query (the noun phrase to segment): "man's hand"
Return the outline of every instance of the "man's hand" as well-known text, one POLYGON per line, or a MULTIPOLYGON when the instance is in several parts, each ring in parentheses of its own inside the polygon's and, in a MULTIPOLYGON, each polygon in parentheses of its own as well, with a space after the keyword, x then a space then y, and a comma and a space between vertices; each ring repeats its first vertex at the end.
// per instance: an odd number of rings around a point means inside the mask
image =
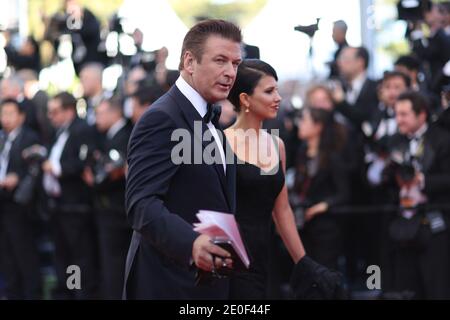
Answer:
POLYGON ((213 270, 213 255, 221 257, 225 257, 228 259, 215 259, 215 268, 220 268, 225 267, 232 268, 232 260, 228 258, 231 256, 229 252, 218 246, 213 244, 210 237, 206 235, 201 235, 193 242, 192 256, 195 264, 198 268, 209 272, 213 270))
POLYGON ((48 160, 46 160, 42 165, 42 170, 46 173, 53 174, 53 168, 51 162, 48 160))
POLYGON ((87 185, 91 187, 93 186, 95 181, 94 176, 94 175, 91 168, 89 167, 85 167, 84 172, 83 170, 82 178, 87 185))
POLYGON ((335 103, 340 103, 344 101, 345 99, 345 93, 343 88, 340 82, 336 81, 333 82, 332 97, 335 103))
POLYGON ((9 191, 11 191, 18 185, 19 179, 18 175, 14 173, 9 173, 11 174, 6 175, 5 179, 1 182, 0 183, 0 187, 4 188, 9 191))

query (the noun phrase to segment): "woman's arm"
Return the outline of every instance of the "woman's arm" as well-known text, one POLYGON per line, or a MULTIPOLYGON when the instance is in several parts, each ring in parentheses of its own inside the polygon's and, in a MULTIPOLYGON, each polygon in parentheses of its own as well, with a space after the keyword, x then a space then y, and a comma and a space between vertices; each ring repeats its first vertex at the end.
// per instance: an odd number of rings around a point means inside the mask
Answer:
MULTIPOLYGON (((286 185, 284 185, 282 190, 278 196, 275 203, 272 215, 277 229, 290 255, 295 263, 305 256, 306 253, 299 235, 296 225, 293 212, 288 201, 288 193, 286 185)), ((284 174, 286 164, 284 143, 281 139, 277 138, 279 147, 278 148, 282 163, 282 167, 284 174)))

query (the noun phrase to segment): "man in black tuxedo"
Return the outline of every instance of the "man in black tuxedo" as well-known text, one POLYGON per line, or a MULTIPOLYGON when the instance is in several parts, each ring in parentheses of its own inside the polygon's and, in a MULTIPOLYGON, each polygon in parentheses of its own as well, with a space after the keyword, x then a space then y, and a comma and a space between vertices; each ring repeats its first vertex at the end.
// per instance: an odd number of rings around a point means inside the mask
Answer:
MULTIPOLYGON (((367 73, 369 62, 369 54, 367 49, 363 47, 347 47, 342 48, 337 60, 337 65, 345 90, 337 84, 333 96, 336 102, 336 111, 344 116, 343 120, 349 131, 348 142, 353 159, 349 163, 349 168, 351 179, 351 203, 355 205, 367 205, 369 201, 369 193, 365 177, 364 150, 365 141, 362 126, 365 121, 369 122, 372 114, 377 107, 378 102, 376 82, 368 78, 367 73)), ((345 241, 349 255, 347 259, 349 268, 350 279, 358 275, 365 276, 365 270, 357 269, 359 264, 356 260, 360 259, 365 260, 362 264, 367 265, 378 263, 371 258, 371 253, 368 249, 370 240, 369 231, 373 229, 372 224, 366 216, 354 215, 348 217, 348 221, 343 224, 349 229, 343 233, 347 236, 345 241), (352 240, 356 238, 361 240, 357 242, 352 240)))
MULTIPOLYGON (((146 111, 134 128, 129 145, 128 163, 129 167, 126 191, 126 203, 128 219, 134 230, 128 254, 126 267, 124 297, 128 299, 225 299, 228 295, 228 279, 218 279, 211 285, 195 285, 196 270, 213 271, 213 254, 222 257, 230 257, 228 252, 210 242, 211 238, 193 231, 192 223, 197 221, 196 214, 199 210, 204 209, 233 213, 235 206, 235 166, 225 162, 224 141, 219 140, 218 114, 212 105, 226 98, 234 82, 241 57, 241 33, 238 27, 228 22, 220 20, 206 20, 195 25, 185 36, 179 69, 181 74, 173 87, 146 111), (178 129, 190 135, 189 145, 195 153, 189 160, 202 156, 205 147, 212 142, 221 163, 206 164, 203 160, 200 164, 182 163, 177 165, 172 155, 176 142, 171 136, 178 129), (208 143, 194 132, 194 126, 212 134, 213 138, 208 143)), ((233 264, 230 259, 215 259, 216 267, 233 264)))
POLYGON ((335 78, 339 76, 339 72, 337 64, 337 60, 343 48, 347 47, 348 43, 346 37, 348 27, 344 20, 339 20, 334 22, 333 26, 332 35, 333 41, 337 44, 337 49, 334 54, 333 59, 330 63, 329 61, 330 71, 329 78, 331 79, 335 78))
POLYGON ((367 77, 367 70, 369 63, 369 54, 366 48, 362 47, 344 47, 341 51, 338 58, 337 63, 339 70, 339 74, 344 82, 345 91, 345 95, 335 96, 337 104, 337 110, 343 114, 355 128, 359 129, 362 122, 368 120, 373 110, 376 108, 378 100, 377 95, 377 83, 367 77))
POLYGON ((44 175, 43 182, 44 189, 49 197, 49 208, 51 212, 51 224, 55 246, 55 263, 58 280, 56 298, 68 299, 75 298, 87 299, 96 297, 97 284, 96 265, 95 261, 96 255, 96 243, 94 239, 94 228, 92 212, 92 192, 82 179, 82 174, 85 167, 88 153, 93 147, 89 145, 92 140, 92 129, 82 120, 77 117, 76 108, 76 100, 70 93, 62 92, 50 99, 48 107, 48 114, 53 125, 57 130, 56 138, 50 149, 48 159, 43 164, 44 175), (68 275, 67 268, 72 265, 80 266, 81 273, 81 290, 68 290, 66 283, 68 275))
POLYGON ((125 170, 128 140, 131 134, 131 124, 124 118, 122 100, 116 97, 101 101, 96 110, 96 126, 102 137, 100 144, 94 153, 91 165, 85 171, 84 178, 89 185, 94 186, 95 194, 94 199, 95 217, 98 233, 100 261, 101 299, 121 299, 122 293, 126 258, 132 231, 126 219, 124 199, 125 195, 125 170))
POLYGON ((3 128, 0 133, 0 215, 3 232, 2 231, 3 257, 6 280, 6 294, 8 299, 40 299, 42 295, 39 266, 39 260, 33 226, 33 220, 30 214, 30 208, 28 203, 21 203, 15 196, 17 192, 22 192, 19 188, 29 173, 29 165, 22 155, 23 150, 39 142, 38 137, 33 131, 25 126, 25 111, 17 101, 12 99, 1 102, 1 122, 3 128))
MULTIPOLYGON (((450 294, 448 273, 449 265, 449 220, 443 209, 437 208, 425 210, 422 205, 448 205, 448 191, 450 187, 450 136, 446 131, 437 126, 431 126, 427 123, 428 107, 425 99, 420 93, 409 91, 400 95, 395 106, 399 134, 392 137, 390 144, 392 149, 406 157, 410 156, 415 170, 415 176, 408 180, 398 173, 396 179, 402 204, 402 199, 407 199, 419 208, 408 219, 420 218, 422 222, 415 241, 401 244, 393 242, 394 253, 392 259, 394 269, 393 276, 393 289, 399 291, 408 290, 414 292, 417 299, 448 299, 450 294), (418 191, 414 196, 414 190, 418 191)), ((399 213, 404 217, 409 213, 403 210, 399 213)))

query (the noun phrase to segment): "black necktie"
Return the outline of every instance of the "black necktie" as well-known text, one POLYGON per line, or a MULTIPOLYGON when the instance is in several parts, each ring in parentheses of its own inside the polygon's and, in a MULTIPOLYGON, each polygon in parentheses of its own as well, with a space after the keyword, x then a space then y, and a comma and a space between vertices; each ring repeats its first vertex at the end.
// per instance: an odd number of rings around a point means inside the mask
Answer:
POLYGON ((206 125, 207 124, 211 121, 212 123, 215 127, 219 127, 219 121, 221 113, 221 106, 219 105, 213 104, 215 105, 207 103, 207 112, 203 118, 203 119, 206 125))

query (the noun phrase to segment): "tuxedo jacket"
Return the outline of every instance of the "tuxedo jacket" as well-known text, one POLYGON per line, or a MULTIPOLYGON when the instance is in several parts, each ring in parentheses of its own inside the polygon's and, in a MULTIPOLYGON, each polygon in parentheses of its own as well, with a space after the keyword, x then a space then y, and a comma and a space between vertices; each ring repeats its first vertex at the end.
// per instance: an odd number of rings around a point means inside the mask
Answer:
MULTIPOLYGON (((61 176, 57 178, 61 187, 61 195, 56 200, 60 209, 66 211, 88 211, 92 201, 92 192, 82 179, 82 175, 87 162, 87 153, 89 148, 93 148, 92 143, 94 134, 92 129, 83 119, 75 118, 68 128, 69 136, 65 144, 60 158, 61 170, 61 176)), ((57 137, 54 142, 56 144, 57 137)))
POLYGON ((350 104, 344 100, 344 101, 336 105, 337 110, 347 117, 354 127, 359 130, 361 125, 365 121, 369 121, 372 114, 376 109, 378 104, 377 89, 377 84, 374 80, 366 79, 358 97, 353 105, 350 104))
MULTIPOLYGON (((19 184, 25 177, 28 173, 29 164, 25 160, 22 155, 23 150, 35 144, 39 144, 39 139, 37 134, 26 126, 23 126, 20 132, 12 143, 11 148, 9 154, 9 159, 7 169, 7 174, 14 173, 18 175, 19 179, 19 184)), ((15 189, 11 191, 1 190, 2 197, 12 201, 15 189)), ((4 145, 6 141, 2 141, 0 151, 1 152, 4 145)))
MULTIPOLYGON (((422 167, 422 171, 425 177, 425 185, 424 192, 426 195, 430 204, 434 204, 449 203, 448 196, 448 190, 450 190, 450 136, 448 132, 437 126, 429 126, 429 127, 424 136, 424 140, 423 155, 419 161, 422 167)), ((390 140, 389 144, 391 149, 394 149, 407 152, 405 151, 409 149, 409 140, 404 136, 396 133, 390 140)))
MULTIPOLYGON (((103 184, 96 186, 96 192, 101 198, 101 207, 107 209, 111 209, 123 215, 125 204, 124 198, 125 196, 125 176, 114 180, 107 178, 103 184)), ((126 123, 111 139, 105 136, 101 139, 100 151, 106 156, 111 150, 115 150, 119 152, 122 158, 126 161, 128 142, 131 134, 132 128, 130 123, 126 123)))
POLYGON ((175 129, 183 129, 190 134, 189 144, 193 152, 195 143, 203 151, 211 142, 203 142, 199 136, 194 134, 194 121, 198 121, 204 133, 207 128, 198 112, 186 97, 174 86, 147 110, 134 128, 130 139, 128 151, 128 172, 126 188, 126 206, 128 220, 134 230, 126 262, 124 297, 128 299, 225 299, 228 295, 228 283, 226 279, 217 281, 211 285, 195 286, 196 269, 192 263, 192 254, 193 242, 199 235, 193 231, 192 223, 197 222, 196 213, 202 209, 233 213, 235 209, 235 165, 227 164, 225 176, 222 164, 191 164, 187 163, 175 164, 171 158, 172 149, 180 142, 171 140, 171 136, 175 129))

